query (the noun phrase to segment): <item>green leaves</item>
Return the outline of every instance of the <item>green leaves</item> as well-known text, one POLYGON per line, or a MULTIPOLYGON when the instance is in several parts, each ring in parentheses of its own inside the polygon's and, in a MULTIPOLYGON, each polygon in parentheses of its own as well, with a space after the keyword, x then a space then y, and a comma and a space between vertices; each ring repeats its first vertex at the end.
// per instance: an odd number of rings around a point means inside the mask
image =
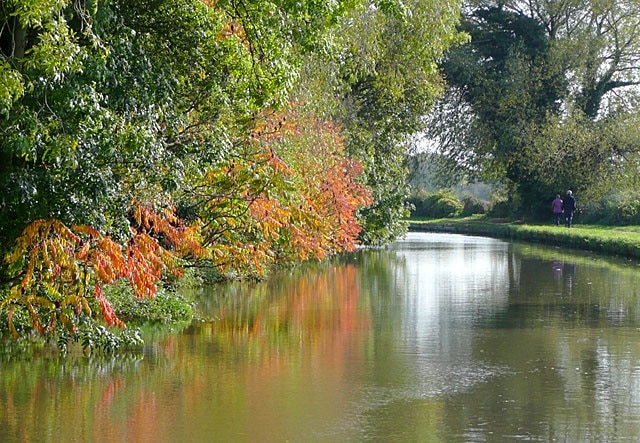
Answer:
POLYGON ((0 61, 0 88, 0 113, 5 115, 5 118, 8 114, 9 110, 18 99, 23 96, 25 89, 22 76, 18 71, 12 69, 10 65, 4 61, 0 61))
POLYGON ((32 27, 36 28, 43 27, 51 18, 59 14, 62 9, 69 4, 69 0, 9 0, 8 3, 15 8, 11 15, 16 16, 25 27, 32 27))
POLYGON ((46 23, 39 34, 37 43, 30 48, 26 50, 25 68, 44 74, 44 83, 49 85, 62 82, 66 74, 82 70, 83 49, 77 44, 75 34, 67 25, 64 19, 59 18, 46 23))

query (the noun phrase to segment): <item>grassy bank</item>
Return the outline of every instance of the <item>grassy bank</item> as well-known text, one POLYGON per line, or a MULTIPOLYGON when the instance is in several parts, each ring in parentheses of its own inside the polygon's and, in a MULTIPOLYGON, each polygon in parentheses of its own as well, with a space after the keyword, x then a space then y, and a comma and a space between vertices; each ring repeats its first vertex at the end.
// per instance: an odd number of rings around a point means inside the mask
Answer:
POLYGON ((525 224, 519 221, 492 219, 482 216, 474 216, 469 218, 426 220, 410 219, 410 229, 414 231, 449 232, 478 235, 523 241, 575 249, 585 250, 635 259, 640 259, 640 226, 619 226, 611 227, 591 225, 576 225, 568 230, 565 226, 525 224))

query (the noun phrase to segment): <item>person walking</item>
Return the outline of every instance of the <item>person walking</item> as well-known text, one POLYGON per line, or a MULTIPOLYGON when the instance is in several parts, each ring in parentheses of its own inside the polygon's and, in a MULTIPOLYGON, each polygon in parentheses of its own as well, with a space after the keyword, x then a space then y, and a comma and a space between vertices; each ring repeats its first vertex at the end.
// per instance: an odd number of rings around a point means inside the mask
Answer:
POLYGON ((563 200, 561 199, 559 194, 558 193, 552 203, 552 209, 556 226, 560 225, 563 213, 563 200))
POLYGON ((563 207, 565 222, 565 226, 568 228, 571 228, 573 215, 576 209, 576 201, 571 190, 568 190, 566 197, 563 203, 563 207))

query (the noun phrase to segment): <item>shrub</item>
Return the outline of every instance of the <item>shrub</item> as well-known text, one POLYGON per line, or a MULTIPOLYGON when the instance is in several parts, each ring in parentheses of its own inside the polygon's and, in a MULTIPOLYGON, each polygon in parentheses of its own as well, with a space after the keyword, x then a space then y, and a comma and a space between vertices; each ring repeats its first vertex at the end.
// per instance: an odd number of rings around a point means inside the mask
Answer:
POLYGON ((465 206, 452 191, 440 191, 433 193, 428 193, 425 191, 419 191, 409 198, 408 202, 414 207, 413 211, 413 215, 418 217, 433 218, 446 218, 455 217, 461 215, 465 206))
POLYGON ((581 216, 583 222, 587 223, 607 225, 621 225, 640 224, 640 196, 634 195, 628 195, 624 196, 619 194, 605 199, 601 199, 581 205, 579 209, 583 209, 581 216))
POLYGON ((487 211, 487 204, 483 202, 479 199, 473 196, 469 195, 465 195, 462 200, 463 205, 462 216, 469 216, 475 214, 485 214, 487 211))
POLYGON ((509 201, 506 200, 494 201, 488 210, 487 214, 493 217, 500 218, 509 218, 514 216, 513 205, 509 201))

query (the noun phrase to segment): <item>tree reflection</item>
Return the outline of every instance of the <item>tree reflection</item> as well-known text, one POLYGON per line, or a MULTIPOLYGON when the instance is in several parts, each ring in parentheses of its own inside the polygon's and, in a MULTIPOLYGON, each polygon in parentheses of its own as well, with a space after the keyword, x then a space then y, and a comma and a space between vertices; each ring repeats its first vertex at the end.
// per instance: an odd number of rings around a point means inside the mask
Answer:
POLYGON ((506 440, 579 441, 633 440, 640 432, 636 418, 640 413, 640 343, 638 313, 639 271, 631 264, 482 239, 457 239, 452 243, 440 240, 426 245, 413 238, 391 249, 362 251, 329 263, 292 269, 262 283, 242 283, 206 288, 197 298, 209 321, 196 322, 180 333, 162 335, 148 330, 143 354, 110 358, 94 358, 76 354, 62 360, 46 353, 29 361, 3 361, 0 372, 0 439, 3 443, 77 441, 113 442, 236 441, 502 441, 506 440))

